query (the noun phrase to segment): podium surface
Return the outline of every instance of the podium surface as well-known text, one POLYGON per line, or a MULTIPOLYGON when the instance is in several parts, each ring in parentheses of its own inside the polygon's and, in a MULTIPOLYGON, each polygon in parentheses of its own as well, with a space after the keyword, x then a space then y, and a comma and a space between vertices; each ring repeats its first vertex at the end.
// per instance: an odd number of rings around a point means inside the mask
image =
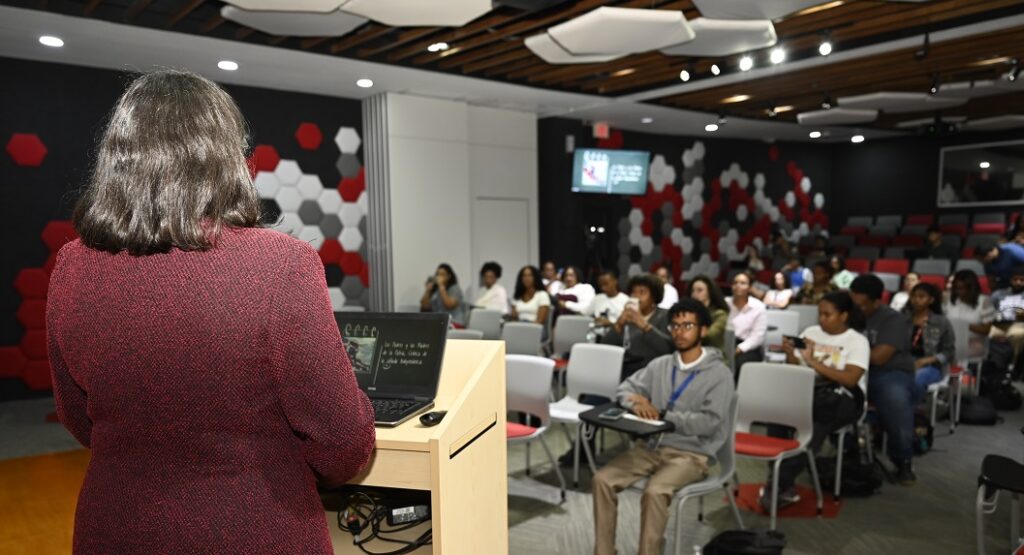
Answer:
MULTIPOLYGON (((377 427, 375 452, 367 469, 350 484, 430 491, 433 544, 415 552, 450 555, 486 553, 504 555, 508 552, 507 493, 505 345, 503 341, 447 340, 434 409, 449 411, 435 427, 424 427, 416 416, 394 428, 377 427)), ((364 553, 352 543, 352 536, 336 528, 335 512, 328 512, 327 517, 335 554, 364 553)), ((376 541, 364 545, 373 551, 391 551, 400 545, 376 541)), ((424 524, 394 537, 416 537, 424 529, 424 524)))

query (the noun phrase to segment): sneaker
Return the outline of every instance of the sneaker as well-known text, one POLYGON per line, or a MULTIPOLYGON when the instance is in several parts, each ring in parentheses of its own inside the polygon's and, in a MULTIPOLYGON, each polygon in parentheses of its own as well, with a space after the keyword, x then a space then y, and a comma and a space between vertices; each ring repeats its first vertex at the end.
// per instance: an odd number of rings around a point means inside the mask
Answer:
POLYGON ((898 484, 905 486, 913 486, 916 482, 916 476, 912 469, 912 465, 910 460, 898 465, 896 480, 898 484))
MULTIPOLYGON (((797 503, 802 499, 797 492, 796 487, 793 486, 781 491, 778 497, 777 510, 781 510, 797 503)), ((771 509, 771 497, 765 494, 768 489, 763 485, 759 490, 759 502, 762 509, 765 513, 770 513, 771 509)))

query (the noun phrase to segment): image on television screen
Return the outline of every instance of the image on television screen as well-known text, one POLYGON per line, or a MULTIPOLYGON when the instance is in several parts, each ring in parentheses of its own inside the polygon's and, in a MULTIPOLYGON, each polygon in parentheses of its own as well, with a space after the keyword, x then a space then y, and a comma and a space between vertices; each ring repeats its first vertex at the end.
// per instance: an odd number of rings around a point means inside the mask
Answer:
POLYGON ((638 195, 646 192, 650 153, 646 151, 637 151, 594 149, 577 149, 574 155, 572 191, 587 193, 638 195))

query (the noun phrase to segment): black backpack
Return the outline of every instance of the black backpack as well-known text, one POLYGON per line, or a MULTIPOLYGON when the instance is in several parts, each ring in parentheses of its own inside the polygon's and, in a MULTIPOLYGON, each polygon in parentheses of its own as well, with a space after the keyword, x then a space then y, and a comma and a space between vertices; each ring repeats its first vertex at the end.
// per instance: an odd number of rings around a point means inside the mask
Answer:
POLYGON ((703 555, 781 555, 786 545, 785 535, 781 532, 768 530, 728 530, 718 534, 707 544, 703 548, 703 555))
MULTIPOLYGON (((884 474, 873 461, 862 461, 856 452, 852 451, 843 458, 843 466, 841 492, 841 497, 868 497, 880 491, 884 481, 884 474)), ((835 482, 835 457, 817 457, 816 462, 821 488, 825 491, 833 491, 835 482)))
POLYGON ((995 410, 1010 411, 1019 409, 1022 404, 1022 397, 1018 390, 1013 386, 1011 373, 996 360, 991 357, 982 364, 979 394, 991 400, 995 410))
POLYGON ((922 455, 928 452, 934 444, 934 430, 929 417, 923 414, 915 412, 914 417, 914 425, 913 450, 915 455, 922 455))
POLYGON ((960 411, 960 423, 964 424, 985 425, 995 425, 998 420, 998 415, 995 407, 991 399, 985 397, 965 396, 962 397, 960 411))

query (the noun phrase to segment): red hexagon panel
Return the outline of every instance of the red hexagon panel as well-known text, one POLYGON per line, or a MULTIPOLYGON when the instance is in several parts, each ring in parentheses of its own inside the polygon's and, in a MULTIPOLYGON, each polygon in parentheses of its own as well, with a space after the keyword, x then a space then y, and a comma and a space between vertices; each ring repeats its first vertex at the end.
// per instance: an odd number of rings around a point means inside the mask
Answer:
POLYGON ((45 324, 46 301, 38 299, 27 299, 22 302, 16 314, 18 320, 25 329, 30 329, 43 328, 45 324))
POLYGON ((29 360, 47 360, 46 333, 44 329, 34 329, 26 331, 20 343, 21 350, 29 360))
POLYGON ((250 170, 253 175, 261 171, 273 172, 280 161, 280 156, 274 147, 269 145, 256 145, 248 161, 250 170))
POLYGON ((358 201, 360 195, 365 189, 365 169, 361 167, 359 173, 356 177, 348 178, 343 178, 340 182, 338 188, 342 199, 347 202, 354 202, 358 201))
POLYGON ((77 233, 71 221, 51 221, 46 226, 42 232, 41 236, 44 243, 52 253, 58 252, 64 244, 78 238, 77 233))
POLYGON ((14 283, 15 288, 23 299, 45 299, 47 293, 49 276, 47 272, 40 268, 30 268, 28 269, 22 269, 18 274, 14 283))
POLYGON ((6 145, 6 150, 17 165, 27 167, 39 167, 42 163, 47 153, 47 149, 45 145, 36 134, 28 133, 14 133, 6 145))
POLYGON ((343 251, 341 246, 337 239, 329 238, 331 239, 325 239, 319 251, 320 258, 325 265, 330 264, 336 264, 340 261, 343 251))
POLYGON ((22 381, 26 384, 29 389, 38 391, 52 389, 50 366, 47 360, 33 360, 28 362, 22 370, 21 375, 22 381))
POLYGON ((369 268, 368 264, 364 264, 359 274, 360 279, 364 286, 365 287, 369 287, 369 268))
POLYGON ((352 253, 346 252, 341 255, 340 263, 343 273, 347 276, 355 276, 360 274, 364 266, 364 262, 358 253, 352 253))
POLYGON ((314 150, 318 149, 323 139, 322 132, 316 124, 308 122, 302 122, 296 130, 295 136, 301 148, 308 150, 314 150))
POLYGON ((27 357, 22 353, 21 349, 15 346, 9 346, 5 347, 0 347, 0 378, 12 378, 17 377, 21 374, 22 370, 28 361, 27 357))

